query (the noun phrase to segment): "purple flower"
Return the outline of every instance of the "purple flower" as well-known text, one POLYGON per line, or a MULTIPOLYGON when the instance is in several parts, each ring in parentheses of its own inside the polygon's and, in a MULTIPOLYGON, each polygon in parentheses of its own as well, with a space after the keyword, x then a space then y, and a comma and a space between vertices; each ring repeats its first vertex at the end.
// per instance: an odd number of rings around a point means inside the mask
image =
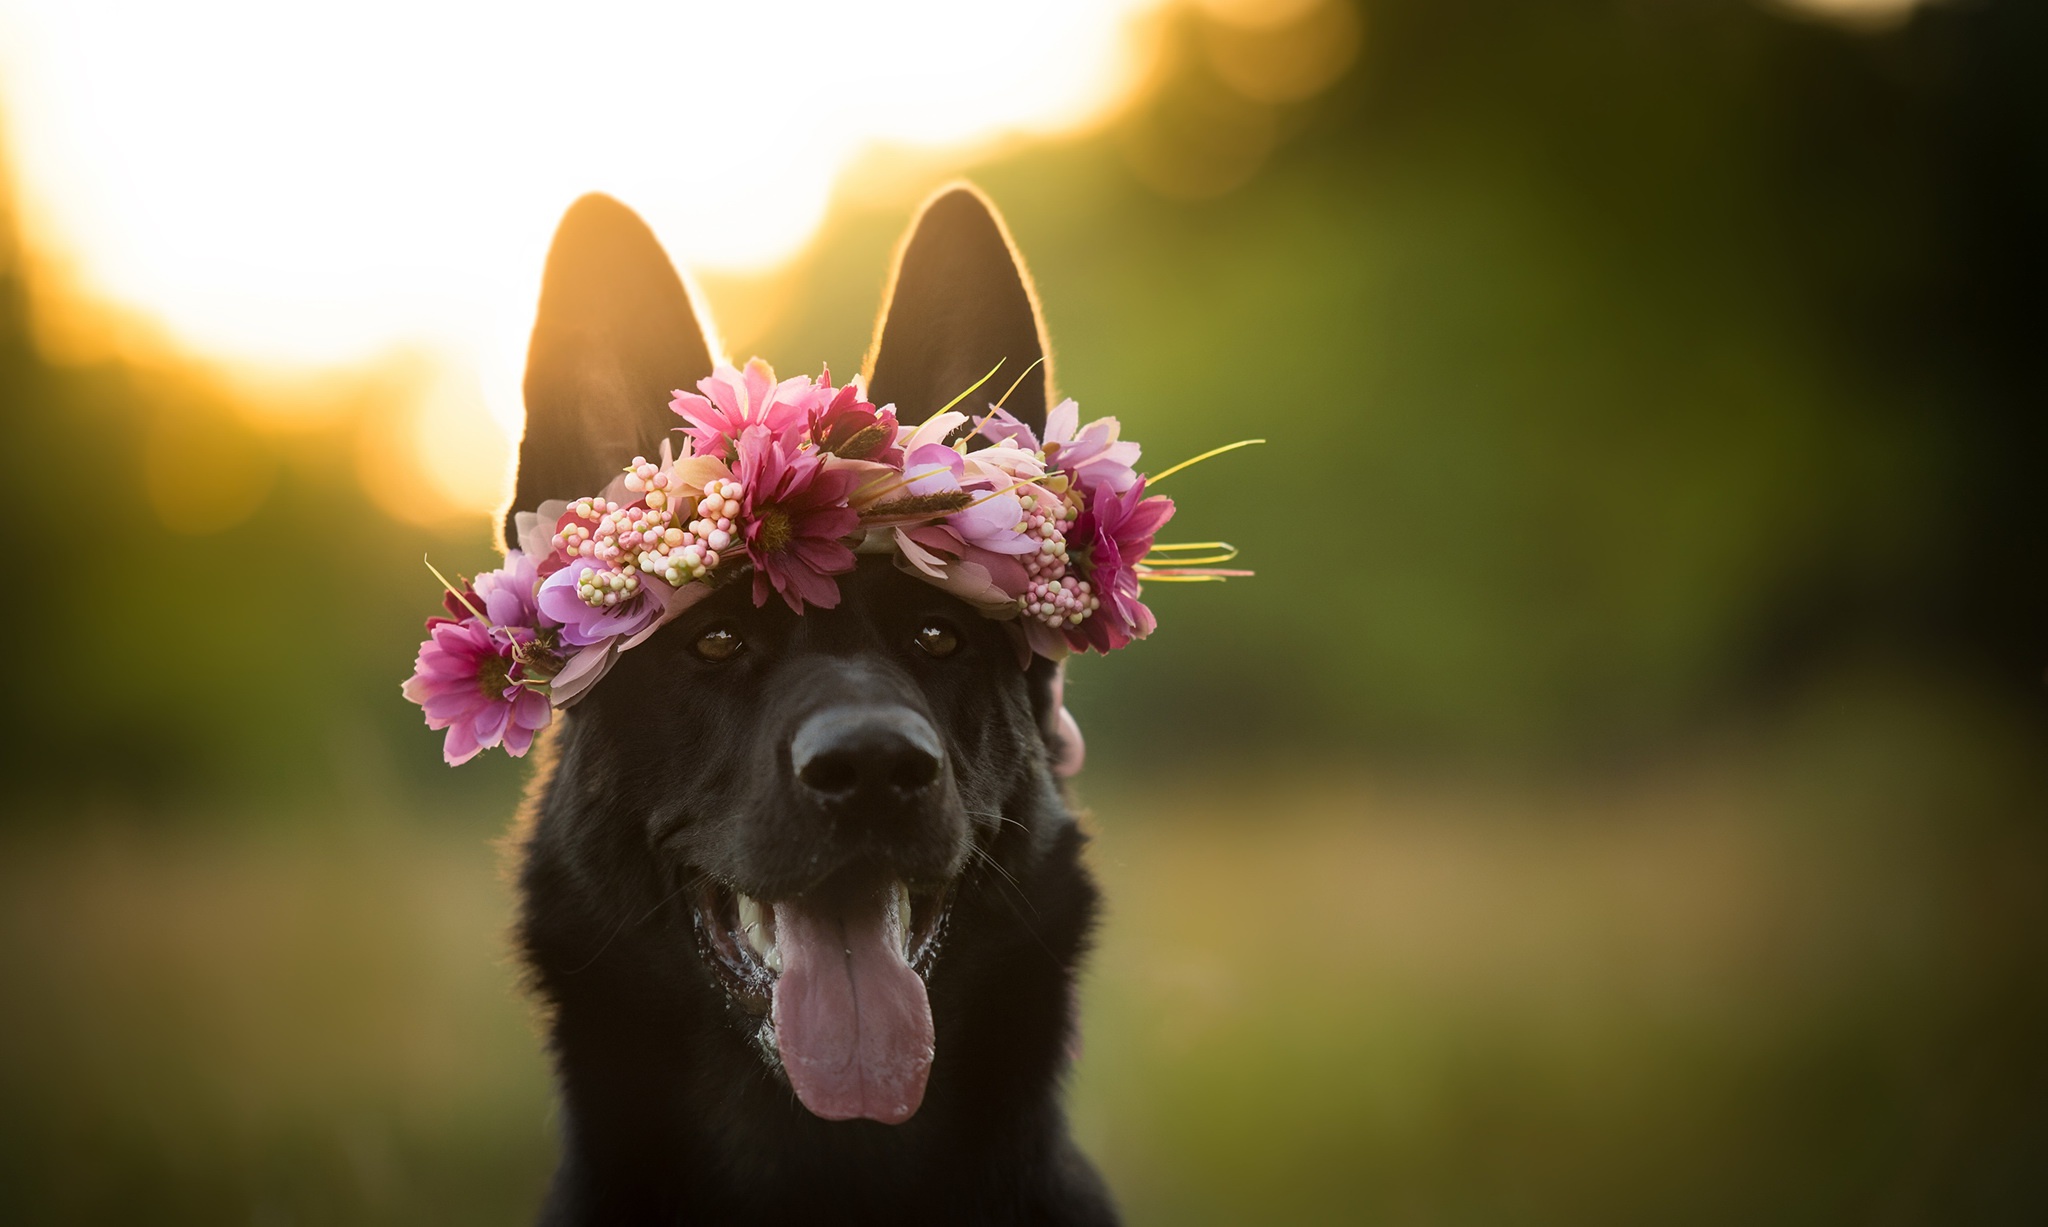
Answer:
MULTIPOLYGON (((965 508, 947 515, 943 521, 966 543, 994 553, 1018 555, 1038 551, 1039 541, 1021 532, 1024 510, 1020 497, 1011 490, 995 493, 978 485, 966 491, 975 499, 965 508)), ((914 496, 962 492, 966 468, 965 457, 943 444, 925 444, 912 449, 905 466, 906 476, 915 475, 906 489, 914 496)))
POLYGON ((602 562, 574 556, 540 585, 536 603, 540 614, 561 624, 561 641, 579 647, 638 632, 662 613, 662 603, 651 596, 636 570, 615 569, 602 562))
POLYGON ((1162 496, 1143 497, 1144 481, 1141 477, 1121 495, 1105 485, 1094 488, 1067 538, 1070 550, 1085 557, 1084 569, 1101 607, 1075 627, 1066 630, 1067 639, 1077 651, 1089 647, 1104 653, 1148 636, 1156 627, 1156 618, 1141 601, 1137 566, 1151 549, 1155 535, 1175 511, 1171 500, 1162 496))
POLYGON ((514 656, 511 634, 493 630, 472 616, 459 620, 435 618, 428 623, 429 638, 420 647, 414 673, 401 686, 403 696, 422 707, 429 728, 446 730, 444 760, 458 766, 486 748, 502 744, 509 755, 518 757, 526 754, 536 733, 551 721, 550 703, 544 693, 522 684, 526 675, 514 656))
POLYGON ((477 575, 472 582, 471 597, 477 608, 492 626, 502 628, 515 627, 537 629, 543 625, 552 625, 554 620, 542 618, 536 602, 536 590, 539 584, 538 561, 516 549, 507 550, 505 563, 500 569, 477 575))

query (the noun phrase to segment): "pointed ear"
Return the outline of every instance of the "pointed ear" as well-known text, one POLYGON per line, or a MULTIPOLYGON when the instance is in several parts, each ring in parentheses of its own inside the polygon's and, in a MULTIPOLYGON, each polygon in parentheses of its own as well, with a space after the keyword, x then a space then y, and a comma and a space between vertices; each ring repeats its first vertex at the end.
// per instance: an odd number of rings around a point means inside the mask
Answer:
POLYGON ((1043 431, 1050 387, 1050 354, 1032 282, 994 206, 975 188, 963 184, 942 190, 927 202, 900 249, 868 361, 869 396, 877 404, 895 403, 900 419, 913 425, 934 413, 1002 362, 1001 368, 977 393, 957 406, 972 417, 1024 375, 1005 407, 1037 432, 1043 431))
POLYGON ((667 407, 674 388, 690 388, 713 371, 711 351, 683 283, 653 234, 635 213, 610 197, 593 193, 574 202, 559 226, 548 255, 524 381, 526 415, 513 498, 502 523, 505 542, 516 542, 512 513, 536 508, 543 500, 596 494, 637 455, 653 456, 672 427, 681 423, 667 407))

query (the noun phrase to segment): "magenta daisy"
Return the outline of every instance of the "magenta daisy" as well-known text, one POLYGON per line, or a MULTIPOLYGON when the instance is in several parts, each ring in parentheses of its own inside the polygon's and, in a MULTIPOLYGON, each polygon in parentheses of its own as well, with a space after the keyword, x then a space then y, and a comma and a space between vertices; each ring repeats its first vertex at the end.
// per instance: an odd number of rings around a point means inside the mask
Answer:
POLYGON ((856 555, 841 539, 859 527, 859 515, 846 504, 859 477, 851 472, 827 468, 817 453, 801 451, 794 436, 775 436, 767 426, 751 426, 739 437, 736 478, 744 490, 741 513, 746 551, 755 568, 753 596, 756 605, 765 604, 772 588, 800 615, 806 604, 829 609, 838 605, 839 593, 834 576, 853 570, 856 555))
POLYGON ((1101 606, 1065 634, 1076 651, 1089 647, 1104 653, 1148 636, 1156 628, 1156 618, 1140 598, 1139 564, 1151 550, 1157 532, 1174 513, 1174 502, 1163 496, 1144 497, 1145 479, 1139 478, 1121 495, 1105 485, 1094 489, 1068 537, 1069 548, 1082 556, 1082 568, 1101 606))
MULTIPOLYGON (((904 459, 903 450, 895 444, 900 428, 892 406, 879 409, 863 398, 860 387, 850 384, 838 389, 829 403, 822 403, 810 412, 810 436, 817 449, 848 459, 870 461, 901 469, 904 459)), ((817 385, 821 392, 830 390, 830 373, 827 367, 817 385)))
POLYGON ((514 758, 526 754, 536 733, 550 722, 552 709, 546 692, 527 686, 525 672, 515 657, 512 631, 495 631, 472 616, 460 620, 436 618, 429 622, 429 637, 420 647, 414 673, 402 685, 403 696, 422 707, 429 729, 445 729, 444 758, 450 765, 460 765, 486 748, 501 745, 514 758))

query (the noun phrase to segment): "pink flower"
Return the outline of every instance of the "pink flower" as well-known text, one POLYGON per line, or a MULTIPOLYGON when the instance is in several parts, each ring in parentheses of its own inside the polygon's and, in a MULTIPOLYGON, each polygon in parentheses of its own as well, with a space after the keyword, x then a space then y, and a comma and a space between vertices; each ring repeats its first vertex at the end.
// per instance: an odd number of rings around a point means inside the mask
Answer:
POLYGON ((993 489, 970 487, 971 479, 966 479, 966 457, 942 444, 923 444, 910 452, 904 474, 912 479, 907 490, 916 496, 967 491, 974 499, 969 506, 946 516, 944 521, 964 542, 991 552, 1016 555, 1038 551, 1039 541, 1023 534, 1024 507, 1018 494, 1007 489, 997 494, 993 489))
MULTIPOLYGON (((894 444, 900 428, 892 406, 879 409, 861 397, 861 389, 851 384, 837 390, 828 404, 821 402, 810 411, 810 433, 813 443, 821 450, 847 459, 872 461, 900 468, 904 460, 903 451, 894 444)), ((821 376, 817 388, 821 394, 830 391, 828 367, 821 376)))
POLYGON ((1148 636, 1156 627, 1156 618, 1141 601, 1136 567, 1151 549, 1155 535, 1175 511, 1171 500, 1162 496, 1143 497, 1144 481, 1141 477, 1121 495, 1105 485, 1094 488, 1068 536, 1069 550, 1085 556, 1085 573, 1101 606, 1079 624, 1064 631, 1075 650, 1091 647, 1103 653, 1148 636))
POLYGON ((420 648, 414 673, 401 686, 403 696, 422 707, 429 728, 446 730, 443 759, 456 766, 488 747, 501 744, 514 758, 526 754, 536 732, 548 725, 551 715, 550 703, 544 693, 522 684, 526 675, 514 657, 512 634, 493 630, 472 616, 459 620, 435 618, 428 623, 429 637, 420 648))
POLYGON ((992 552, 964 541, 958 532, 942 523, 894 529, 899 569, 922 578, 992 616, 1011 616, 1030 579, 1024 565, 1013 555, 992 552))
POLYGON ((821 608, 835 608, 840 596, 834 576, 854 569, 854 552, 839 539, 856 529, 860 516, 846 504, 858 479, 856 472, 827 468, 817 454, 801 451, 795 435, 776 436, 768 426, 749 426, 738 441, 737 478, 744 488, 742 512, 745 548, 755 568, 753 595, 756 606, 766 604, 771 587, 800 615, 806 603, 821 608))
POLYGON ((777 383, 771 366, 756 357, 741 371, 722 365, 697 385, 702 395, 676 390, 669 407, 691 424, 690 437, 697 455, 730 458, 738 438, 750 427, 765 426, 775 436, 805 426, 813 408, 821 400, 819 386, 801 376, 777 383))
POLYGON ((1003 409, 995 408, 978 433, 996 444, 1010 443, 1044 453, 1049 466, 1068 472, 1084 489, 1103 485, 1121 495, 1137 481, 1135 467, 1141 455, 1138 443, 1120 440, 1120 424, 1115 417, 1100 418, 1083 427, 1078 424, 1078 404, 1069 398, 1049 411, 1042 445, 1030 428, 1003 409))

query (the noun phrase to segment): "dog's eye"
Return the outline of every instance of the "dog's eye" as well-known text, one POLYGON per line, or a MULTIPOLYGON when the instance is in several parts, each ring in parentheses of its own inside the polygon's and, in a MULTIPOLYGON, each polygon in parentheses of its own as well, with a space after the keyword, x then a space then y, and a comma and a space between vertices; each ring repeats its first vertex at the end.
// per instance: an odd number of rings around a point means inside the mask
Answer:
POLYGON ((694 642, 693 649, 700 658, 712 662, 723 662, 737 655, 744 648, 744 642, 737 632, 726 626, 718 626, 707 630, 694 642))
POLYGON ((935 658, 944 658, 953 655, 960 646, 959 634, 949 623, 934 619, 920 626, 914 636, 915 644, 927 654, 935 658))

